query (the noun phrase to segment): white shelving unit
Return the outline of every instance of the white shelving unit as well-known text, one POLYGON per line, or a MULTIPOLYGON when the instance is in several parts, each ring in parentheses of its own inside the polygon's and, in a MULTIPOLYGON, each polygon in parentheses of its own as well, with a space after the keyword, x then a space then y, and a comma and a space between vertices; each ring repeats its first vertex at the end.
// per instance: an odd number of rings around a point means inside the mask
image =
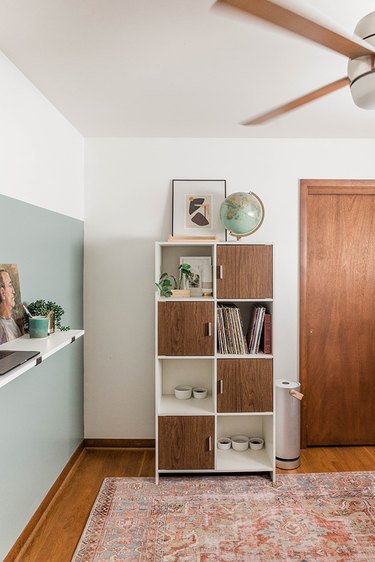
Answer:
MULTIPOLYGON (((230 253, 240 247, 241 256, 246 256, 246 248, 253 248, 248 252, 252 255, 255 250, 262 256, 262 248, 267 248, 268 271, 264 275, 268 275, 272 293, 273 281, 273 246, 267 245, 227 242, 157 242, 155 248, 155 282, 159 280, 160 274, 165 271, 176 276, 180 256, 210 256, 212 261, 213 279, 213 297, 160 298, 157 291, 155 300, 156 336, 155 378, 156 444, 156 482, 160 474, 171 473, 195 473, 266 472, 275 480, 275 461, 274 360, 273 355, 264 353, 240 355, 217 353, 217 303, 232 303, 239 306, 244 323, 249 323, 250 309, 255 303, 262 304, 273 314, 273 295, 269 294, 263 297, 248 295, 244 298, 219 298, 221 291, 220 280, 216 278, 216 272, 222 271, 220 260, 223 251, 230 253), (223 411, 219 394, 221 373, 230 364, 235 371, 237 366, 246 365, 243 376, 255 377, 257 389, 261 388, 264 368, 264 384, 268 386, 267 391, 269 407, 262 407, 261 411, 223 411), (211 333, 212 348, 200 355, 199 348, 194 350, 192 355, 184 355, 176 350, 180 347, 185 349, 184 334, 185 327, 181 325, 186 303, 212 303, 212 325, 207 334, 211 333), (240 452, 232 449, 220 451, 217 447, 217 440, 222 437, 228 437, 238 434, 264 438, 265 444, 263 449, 240 452), (177 400, 174 395, 174 387, 183 384, 193 386, 202 386, 208 389, 207 399, 177 400), (170 351, 159 353, 159 344, 161 339, 165 340, 164 328, 177 338, 170 351), (250 372, 260 359, 262 368, 259 375, 250 372), (203 444, 195 448, 195 438, 199 437, 201 423, 203 444), (206 452, 210 460, 204 460, 206 452)), ((255 275, 251 268, 244 271, 241 257, 241 275, 255 275)), ((255 387, 249 391, 248 382, 246 388, 238 388, 238 392, 255 393, 255 387)), ((200 332, 201 328, 195 326, 192 318, 191 332, 200 332)))
POLYGON ((4 375, 0 376, 0 387, 4 386, 25 373, 65 347, 84 335, 84 330, 76 330, 57 331, 45 338, 30 338, 28 334, 9 342, 0 345, 0 350, 29 351, 39 351, 39 355, 31 359, 19 367, 12 370, 4 375))

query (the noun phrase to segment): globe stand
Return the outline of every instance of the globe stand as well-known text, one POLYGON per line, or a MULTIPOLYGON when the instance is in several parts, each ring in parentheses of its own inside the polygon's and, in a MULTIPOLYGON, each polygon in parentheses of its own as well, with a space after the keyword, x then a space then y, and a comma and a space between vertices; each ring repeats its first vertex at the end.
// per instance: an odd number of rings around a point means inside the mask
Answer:
POLYGON ((251 230, 245 233, 243 233, 241 234, 230 231, 229 230, 229 234, 237 239, 238 242, 241 238, 242 238, 254 233, 257 229, 258 230, 261 225, 263 221, 263 219, 260 224, 258 226, 251 230))
POLYGON ((250 231, 246 233, 242 234, 235 233, 231 231, 229 231, 229 235, 230 235, 236 238, 238 242, 242 237, 245 237, 253 233, 255 231, 253 230, 250 231))

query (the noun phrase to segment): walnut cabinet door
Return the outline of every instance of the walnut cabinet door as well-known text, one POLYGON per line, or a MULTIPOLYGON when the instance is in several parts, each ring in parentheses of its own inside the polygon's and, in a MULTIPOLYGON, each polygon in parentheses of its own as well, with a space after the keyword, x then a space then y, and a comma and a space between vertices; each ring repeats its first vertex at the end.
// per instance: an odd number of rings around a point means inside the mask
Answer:
POLYGON ((214 355, 214 302, 182 302, 170 301, 170 302, 158 302, 158 355, 193 356, 197 356, 214 355))
POLYGON ((257 299, 272 298, 273 292, 272 245, 231 245, 226 246, 218 245, 217 250, 217 298, 222 299, 231 299, 252 298, 257 299))
POLYGON ((159 469, 176 470, 214 469, 214 416, 161 416, 158 421, 158 428, 159 434, 158 439, 159 469))
POLYGON ((218 368, 217 408, 219 413, 238 412, 271 412, 273 409, 273 359, 218 359, 218 368))

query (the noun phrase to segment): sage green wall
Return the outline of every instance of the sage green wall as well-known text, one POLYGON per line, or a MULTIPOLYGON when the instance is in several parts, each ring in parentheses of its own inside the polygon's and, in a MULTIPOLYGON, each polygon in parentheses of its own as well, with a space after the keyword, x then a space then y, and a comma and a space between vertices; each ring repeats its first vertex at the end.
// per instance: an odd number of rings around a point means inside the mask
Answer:
MULTIPOLYGON (((0 389, 0 560, 6 555, 38 506, 83 438, 83 341, 80 339, 0 389)), ((30 302, 39 298, 55 301, 66 310, 61 322, 75 329, 83 328, 83 222, 78 220, 0 195, 0 263, 18 263, 22 298, 23 302, 30 302)))

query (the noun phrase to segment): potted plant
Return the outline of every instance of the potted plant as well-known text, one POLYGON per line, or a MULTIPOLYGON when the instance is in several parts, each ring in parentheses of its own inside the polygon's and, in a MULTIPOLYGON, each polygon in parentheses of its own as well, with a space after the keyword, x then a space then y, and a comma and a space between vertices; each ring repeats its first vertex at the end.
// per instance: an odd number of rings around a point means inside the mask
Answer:
POLYGON ((191 266, 185 263, 178 266, 178 278, 166 272, 162 273, 159 279, 159 283, 154 283, 158 288, 161 297, 170 297, 170 296, 182 298, 190 297, 189 280, 193 278, 193 274, 191 271, 191 266), (174 288, 172 288, 172 280, 174 281, 174 288))
MULTIPOLYGON (((57 329, 62 331, 66 331, 71 328, 68 326, 62 326, 61 319, 64 313, 64 309, 59 305, 56 302, 39 299, 27 305, 28 310, 32 316, 44 316, 49 317, 49 333, 53 333, 57 329)), ((26 313, 24 316, 24 324, 27 331, 29 326, 29 317, 26 313)))

